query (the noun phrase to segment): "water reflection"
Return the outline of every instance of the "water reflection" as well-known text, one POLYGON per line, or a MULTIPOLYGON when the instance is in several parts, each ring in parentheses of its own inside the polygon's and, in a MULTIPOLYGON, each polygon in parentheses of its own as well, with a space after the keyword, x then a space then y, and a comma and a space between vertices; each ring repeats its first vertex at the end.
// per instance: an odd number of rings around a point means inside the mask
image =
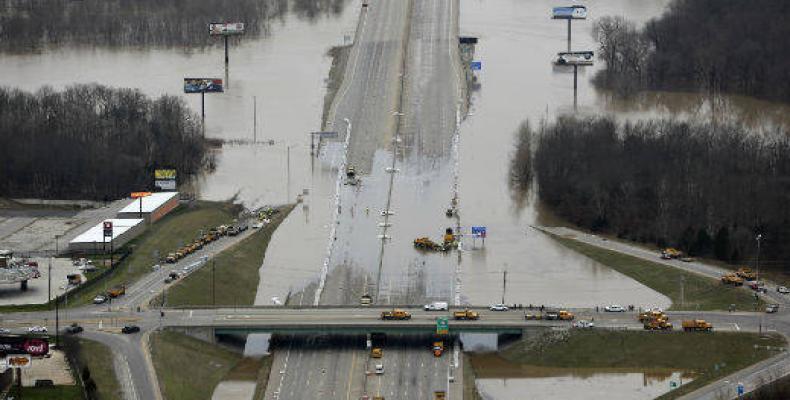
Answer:
MULTIPOLYGON (((193 0, 186 2, 175 0, 84 0, 80 1, 64 0, 37 1, 33 0, 2 0, 0 7, 0 51, 21 53, 35 49, 39 50, 64 46, 83 46, 87 45, 116 47, 123 46, 137 47, 142 46, 197 48, 219 45, 222 41, 207 34, 207 23, 221 21, 239 21, 245 23, 245 36, 255 38, 268 34, 271 20, 284 19, 289 10, 303 19, 313 21, 322 16, 341 15, 347 0, 193 0)), ((231 38, 231 42, 238 42, 240 38, 231 38)))
POLYGON ((471 360, 476 376, 476 385, 483 399, 507 400, 512 399, 546 399, 569 398, 600 399, 652 399, 695 379, 694 372, 669 369, 607 368, 562 368, 537 366, 512 363, 494 354, 474 355, 471 360))

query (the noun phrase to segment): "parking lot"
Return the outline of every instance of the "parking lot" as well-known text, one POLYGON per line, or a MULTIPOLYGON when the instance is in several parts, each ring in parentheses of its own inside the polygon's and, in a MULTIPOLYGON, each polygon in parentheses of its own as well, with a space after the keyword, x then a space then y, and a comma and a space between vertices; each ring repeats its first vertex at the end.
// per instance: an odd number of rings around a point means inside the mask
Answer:
MULTIPOLYGON (((41 274, 39 278, 33 279, 28 281, 28 291, 20 291, 20 284, 0 284, 0 305, 42 304, 48 302, 49 272, 49 266, 50 258, 31 258, 31 261, 38 261, 38 268, 41 274)), ((71 260, 67 258, 52 258, 52 268, 51 295, 54 297, 74 288, 67 285, 67 275, 72 274, 78 274, 82 275, 80 270, 72 264, 71 260)))

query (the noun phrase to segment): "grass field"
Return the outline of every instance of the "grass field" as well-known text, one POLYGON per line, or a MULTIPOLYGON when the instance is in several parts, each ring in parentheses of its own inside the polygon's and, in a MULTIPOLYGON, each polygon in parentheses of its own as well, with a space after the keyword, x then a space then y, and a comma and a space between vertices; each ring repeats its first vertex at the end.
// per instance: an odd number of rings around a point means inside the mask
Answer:
POLYGON ((164 331, 151 336, 151 345, 152 357, 164 398, 171 400, 189 400, 210 399, 216 386, 242 359, 242 355, 221 347, 212 345, 185 335, 173 332, 164 331))
POLYGON ((672 302, 671 310, 727 310, 730 304, 735 304, 737 310, 755 310, 755 306, 762 311, 765 304, 762 300, 755 301, 753 294, 746 289, 724 285, 717 280, 705 277, 676 268, 657 263, 579 242, 575 240, 556 236, 551 236, 565 246, 617 271, 632 278, 650 288, 669 297, 672 302), (684 278, 684 296, 681 300, 680 280, 684 278))
POLYGON ((77 306, 91 302, 92 298, 101 293, 107 288, 120 284, 130 285, 143 275, 151 271, 151 266, 158 263, 153 254, 157 251, 163 257, 181 246, 194 240, 201 229, 206 230, 215 226, 231 223, 237 212, 237 206, 228 203, 206 202, 199 202, 193 207, 181 207, 154 224, 148 227, 144 233, 125 246, 134 248, 132 254, 123 261, 116 269, 115 273, 106 278, 104 282, 96 285, 89 290, 85 290, 69 299, 69 305, 77 306))
POLYGON ((97 342, 72 336, 61 336, 64 349, 69 356, 76 359, 77 367, 73 374, 82 375, 84 366, 90 371, 90 376, 96 385, 96 392, 98 399, 105 400, 120 398, 122 394, 114 371, 112 354, 110 349, 102 343, 97 342))
MULTIPOLYGON (((695 372, 695 380, 660 398, 673 398, 776 354, 786 345, 785 340, 779 336, 760 338, 758 334, 722 332, 708 333, 692 333, 676 332, 668 333, 597 330, 573 330, 566 332, 545 332, 535 337, 519 341, 509 346, 499 353, 502 358, 515 364, 554 368, 645 369, 667 369, 695 372)), ((485 356, 471 356, 471 365, 476 372, 485 366, 485 356)))
POLYGON ((265 357, 260 360, 260 368, 258 371, 257 380, 257 384, 255 394, 253 398, 255 400, 264 400, 264 398, 269 379, 270 374, 273 360, 273 354, 265 357))
MULTIPOLYGON (((168 306, 204 305, 249 305, 253 304, 258 287, 259 279, 259 271, 262 264, 268 244, 274 232, 293 207, 289 206, 282 209, 271 218, 271 223, 260 229, 232 247, 219 254, 204 267, 186 277, 168 290, 166 295, 168 306)), ((152 304, 161 304, 161 297, 152 300, 152 304)))

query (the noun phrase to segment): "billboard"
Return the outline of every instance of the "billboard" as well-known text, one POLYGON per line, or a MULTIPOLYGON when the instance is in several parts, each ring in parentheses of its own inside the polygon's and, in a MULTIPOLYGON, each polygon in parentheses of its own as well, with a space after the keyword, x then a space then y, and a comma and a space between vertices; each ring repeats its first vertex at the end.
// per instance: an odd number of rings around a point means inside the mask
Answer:
POLYGON ((244 23, 209 23, 209 31, 210 35, 240 35, 244 33, 244 23))
POLYGON ((573 5, 575 6, 561 7, 554 7, 552 11, 552 19, 586 19, 587 15, 587 7, 580 5, 573 5))
POLYGON ((594 51, 578 51, 574 52, 561 52, 557 54, 556 65, 593 65, 594 55, 594 51))
POLYGON ((156 169, 155 172, 155 179, 160 180, 175 180, 176 178, 177 171, 174 169, 156 169))
POLYGON ((0 351, 7 353, 11 353, 28 354, 34 356, 43 356, 49 353, 49 349, 48 340, 45 338, 29 338, 22 336, 9 336, 0 338, 0 351))
POLYGON ((184 78, 184 93, 201 93, 224 92, 223 84, 223 80, 218 78, 184 78))
POLYGON ((155 180, 155 186, 161 191, 175 191, 176 189, 176 181, 174 180, 155 180))

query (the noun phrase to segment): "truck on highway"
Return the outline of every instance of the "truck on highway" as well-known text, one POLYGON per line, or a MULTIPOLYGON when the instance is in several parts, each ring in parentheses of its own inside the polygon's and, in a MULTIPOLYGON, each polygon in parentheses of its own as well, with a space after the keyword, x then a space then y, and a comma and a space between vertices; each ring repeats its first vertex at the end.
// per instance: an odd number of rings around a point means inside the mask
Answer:
POLYGON ((398 309, 394 309, 391 311, 383 311, 381 314, 381 320, 407 320, 411 319, 411 314, 406 311, 398 309))
POLYGON ((709 332, 713 330, 712 324, 703 320, 697 319, 699 320, 686 320, 682 321, 682 327, 684 331, 689 332, 709 332))
POLYGON ((424 306, 424 310, 427 311, 447 311, 448 309, 448 303, 446 302, 442 302, 436 301, 438 302, 433 302, 424 306))
POLYGON ((656 319, 652 320, 644 322, 644 330, 672 330, 672 324, 664 319, 656 319))
POLYGON ((459 311, 454 311, 453 314, 453 318, 456 320, 478 320, 480 316, 478 312, 465 309, 467 310, 459 311))
POLYGON ((755 280, 757 277, 756 273, 753 272, 750 268, 746 267, 741 267, 736 271, 736 275, 744 280, 755 280))
POLYGON ((679 258, 683 256, 682 252, 674 248, 665 248, 661 253, 661 258, 666 260, 679 258))
POLYGON ((442 341, 435 341, 432 348, 433 354, 436 357, 441 357, 442 354, 444 350, 444 346, 442 341))
POLYGON ((434 391, 434 395, 433 399, 436 400, 445 400, 446 398, 446 392, 444 391, 434 391))
POLYGON ((125 294, 125 286, 123 285, 119 285, 111 288, 107 291, 107 295, 112 298, 115 298, 125 294))
POLYGON ((639 314, 638 318, 640 322, 645 323, 656 320, 662 320, 666 321, 669 320, 669 317, 661 311, 657 310, 649 310, 639 314))
POLYGON ((727 273, 721 277, 721 282, 724 284, 739 286, 742 286, 744 282, 744 279, 733 273, 727 273))

